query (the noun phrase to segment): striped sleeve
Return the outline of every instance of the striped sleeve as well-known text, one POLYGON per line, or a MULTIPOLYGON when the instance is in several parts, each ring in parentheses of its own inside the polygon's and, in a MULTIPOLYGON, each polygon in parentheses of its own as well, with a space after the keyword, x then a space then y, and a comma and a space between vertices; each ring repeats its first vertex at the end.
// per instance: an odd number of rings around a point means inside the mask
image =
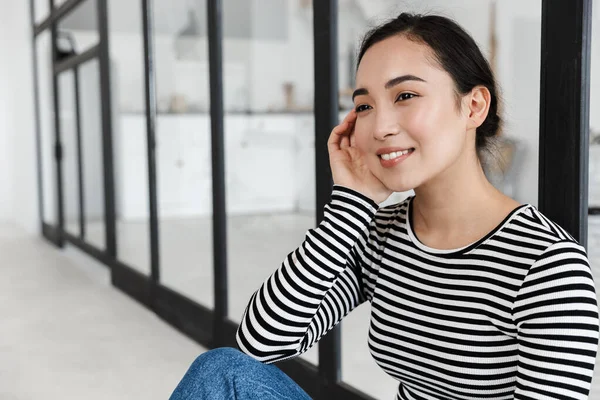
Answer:
POLYGON ((335 185, 330 203, 325 206, 323 221, 314 229, 308 231, 303 243, 286 257, 281 265, 250 298, 237 331, 236 338, 240 350, 265 363, 270 363, 297 356, 303 353, 316 343, 347 314, 365 300, 361 281, 360 262, 350 259, 359 253, 352 251, 361 236, 365 238, 378 207, 376 203, 359 193, 347 188, 335 185))
POLYGON ((517 380, 514 398, 522 400, 539 399, 588 399, 598 345, 599 324, 597 303, 593 278, 584 248, 574 241, 561 241, 548 247, 541 256, 532 266, 516 298, 513 314, 517 328, 518 352, 517 380))

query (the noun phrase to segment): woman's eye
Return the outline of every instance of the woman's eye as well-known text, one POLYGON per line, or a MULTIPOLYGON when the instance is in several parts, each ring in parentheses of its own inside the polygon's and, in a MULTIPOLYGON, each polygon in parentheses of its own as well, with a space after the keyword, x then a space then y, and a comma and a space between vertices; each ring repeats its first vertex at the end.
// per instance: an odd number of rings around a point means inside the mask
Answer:
POLYGON ((411 98, 416 97, 416 95, 412 93, 402 93, 397 97, 396 101, 400 101, 407 100, 411 98))
POLYGON ((362 104, 364 105, 359 105, 355 108, 356 112, 360 112, 368 110, 371 107, 367 105, 362 104))

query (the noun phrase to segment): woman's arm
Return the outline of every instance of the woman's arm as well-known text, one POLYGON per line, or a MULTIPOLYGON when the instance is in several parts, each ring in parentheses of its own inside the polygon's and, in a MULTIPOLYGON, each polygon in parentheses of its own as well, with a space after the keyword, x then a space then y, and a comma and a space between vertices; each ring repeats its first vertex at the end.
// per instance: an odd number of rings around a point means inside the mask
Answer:
POLYGON ((550 245, 530 270, 518 294, 513 312, 518 331, 518 372, 515 399, 559 398, 564 399, 588 399, 598 345, 599 324, 597 303, 594 282, 584 248, 575 242, 565 241, 550 245))
POLYGON ((243 316, 236 336, 237 342, 241 350, 261 361, 269 363, 296 356, 303 353, 316 343, 347 314, 365 300, 361 279, 361 261, 356 259, 357 251, 351 251, 360 239, 366 239, 378 205, 359 193, 341 186, 334 186, 331 202, 325 207, 324 219, 317 228, 308 231, 305 240, 300 247, 288 255, 279 269, 272 274, 252 296, 243 316))

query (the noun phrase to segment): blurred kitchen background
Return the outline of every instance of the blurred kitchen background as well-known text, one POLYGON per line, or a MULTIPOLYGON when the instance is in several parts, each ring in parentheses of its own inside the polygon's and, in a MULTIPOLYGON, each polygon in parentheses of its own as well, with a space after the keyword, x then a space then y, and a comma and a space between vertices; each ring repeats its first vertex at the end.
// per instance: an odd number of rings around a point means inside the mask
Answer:
MULTIPOLYGON (((228 238, 229 319, 239 321, 250 296, 316 223, 313 6, 312 0, 223 0, 223 70, 226 203, 228 238)), ((207 7, 206 0, 153 0, 156 101, 156 172, 161 284, 205 307, 213 308, 212 176, 207 7)), ((351 106, 357 47, 365 31, 402 11, 442 13, 455 19, 472 34, 494 67, 501 89, 504 126, 495 156, 485 168, 493 183, 522 203, 537 205, 540 77, 541 0, 411 0, 338 0, 338 34, 339 114, 341 119, 351 106)), ((54 95, 50 28, 38 34, 32 50, 28 5, 0 0, 0 33, 6 61, 2 63, 0 105, 6 134, 0 131, 1 179, 10 188, 0 206, 0 218, 25 234, 39 235, 36 189, 32 52, 37 56, 37 73, 41 162, 42 220, 51 225, 58 223, 54 160, 54 95), (23 63, 8 63, 11 57, 23 63)), ((117 251, 119 260, 144 276, 151 276, 151 262, 142 9, 140 0, 107 0, 117 251)), ((63 193, 65 230, 101 252, 106 249, 100 63, 94 59, 74 70, 70 69, 57 75, 59 123, 63 146, 63 193)), ((397 384, 376 367, 367 349, 368 306, 360 307, 342 322, 342 380, 377 399, 392 397, 397 384)), ((62 57, 80 54, 100 43, 97 0, 84 0, 58 23, 57 41, 62 57)), ((589 178, 589 206, 593 213, 600 210, 600 105, 600 29, 594 29, 592 37, 589 178)), ((600 215, 589 215, 588 249, 594 272, 600 279, 600 215)), ((51 12, 49 0, 34 0, 34 23, 43 22, 51 12)), ((318 365, 318 345, 301 358, 318 365)), ((163 399, 172 380, 152 393, 163 399)), ((74 264, 90 262, 86 257, 67 255, 74 264)), ((594 2, 593 23, 600 23, 600 11, 594 2)), ((396 193, 390 201, 400 201, 410 193, 396 193)), ((34 398, 12 393, 14 399, 34 398)), ((55 8, 66 1, 54 0, 55 8)))

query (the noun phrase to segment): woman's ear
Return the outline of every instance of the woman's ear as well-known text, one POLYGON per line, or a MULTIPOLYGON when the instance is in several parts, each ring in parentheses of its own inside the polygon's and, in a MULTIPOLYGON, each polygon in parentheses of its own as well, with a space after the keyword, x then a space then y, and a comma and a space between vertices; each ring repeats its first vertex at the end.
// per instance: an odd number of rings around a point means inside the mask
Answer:
POLYGON ((488 114, 491 101, 491 95, 487 87, 483 86, 476 86, 467 97, 468 101, 467 108, 468 106, 468 117, 467 128, 474 129, 482 125, 488 114))

